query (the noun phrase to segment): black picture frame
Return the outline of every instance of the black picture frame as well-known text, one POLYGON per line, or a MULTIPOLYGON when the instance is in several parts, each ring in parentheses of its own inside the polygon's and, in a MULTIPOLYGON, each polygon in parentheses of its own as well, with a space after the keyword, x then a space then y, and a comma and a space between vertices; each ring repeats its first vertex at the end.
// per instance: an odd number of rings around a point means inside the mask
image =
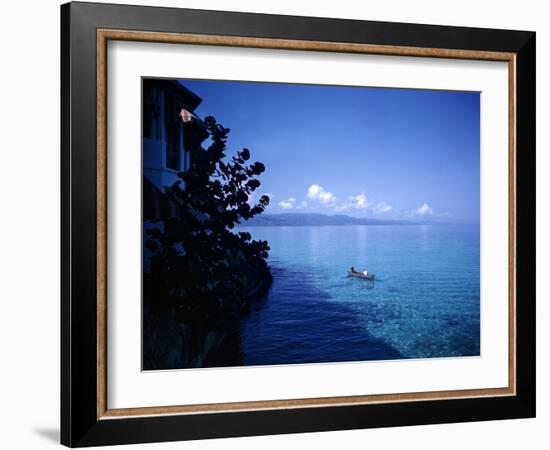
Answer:
POLYGON ((87 3, 78 2, 61 5, 61 348, 61 444, 73 447, 321 431, 535 417, 535 131, 535 33, 531 32, 319 18, 87 3), (165 415, 119 418, 98 418, 97 273, 97 160, 96 113, 97 95, 96 62, 98 29, 128 30, 297 40, 514 53, 516 57, 516 123, 515 134, 516 156, 516 394, 507 396, 311 407, 284 409, 165 415))

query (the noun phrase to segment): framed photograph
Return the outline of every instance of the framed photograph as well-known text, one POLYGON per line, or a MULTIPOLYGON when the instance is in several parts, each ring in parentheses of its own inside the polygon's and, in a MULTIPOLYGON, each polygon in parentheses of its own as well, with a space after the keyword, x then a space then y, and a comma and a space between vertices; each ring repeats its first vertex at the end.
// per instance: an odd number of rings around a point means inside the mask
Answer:
POLYGON ((61 7, 62 41, 62 190, 61 441, 70 447, 535 417, 535 32, 531 32, 71 2, 61 7))

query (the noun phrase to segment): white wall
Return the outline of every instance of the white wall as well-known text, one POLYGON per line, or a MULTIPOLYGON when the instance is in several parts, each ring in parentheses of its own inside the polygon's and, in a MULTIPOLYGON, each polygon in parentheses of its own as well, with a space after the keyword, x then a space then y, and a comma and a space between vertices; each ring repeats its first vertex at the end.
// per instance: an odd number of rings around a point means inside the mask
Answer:
MULTIPOLYGON (((39 449, 55 445, 58 439, 59 395, 59 232, 59 0, 28 0, 24 2, 6 2, 2 11, 1 35, 2 57, 0 109, 3 143, 0 153, 1 224, 0 267, 0 341, 1 349, 0 416, 1 420, 0 447, 39 449)), ((546 102, 550 101, 549 84, 542 81, 550 79, 549 61, 550 31, 545 3, 537 0, 487 2, 464 0, 460 2, 389 0, 384 2, 271 0, 267 1, 239 0, 148 1, 132 0, 127 3, 289 14, 532 30, 537 31, 537 94, 538 250, 538 419, 325 433, 167 444, 145 445, 136 448, 236 449, 277 448, 367 448, 448 449, 481 448, 516 449, 520 447, 548 448, 550 417, 550 390, 548 383, 550 364, 550 327, 542 328, 549 319, 550 290, 543 276, 550 271, 548 256, 550 239, 544 231, 550 229, 550 211, 543 193, 550 192, 549 134, 547 125, 550 119, 546 102)))

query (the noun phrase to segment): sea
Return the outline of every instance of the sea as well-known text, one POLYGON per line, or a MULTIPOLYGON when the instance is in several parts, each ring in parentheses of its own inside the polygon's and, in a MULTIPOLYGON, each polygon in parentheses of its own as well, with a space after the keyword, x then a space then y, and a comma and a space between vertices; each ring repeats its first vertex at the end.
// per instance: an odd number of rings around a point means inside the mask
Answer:
POLYGON ((480 242, 479 225, 437 225, 300 226, 240 227, 240 231, 249 231, 254 238, 268 241, 271 249, 268 260, 273 276, 273 283, 265 298, 256 301, 240 323, 240 357, 242 366, 382 360, 478 356, 480 352, 480 242), (375 274, 375 281, 347 277, 350 266, 375 274))

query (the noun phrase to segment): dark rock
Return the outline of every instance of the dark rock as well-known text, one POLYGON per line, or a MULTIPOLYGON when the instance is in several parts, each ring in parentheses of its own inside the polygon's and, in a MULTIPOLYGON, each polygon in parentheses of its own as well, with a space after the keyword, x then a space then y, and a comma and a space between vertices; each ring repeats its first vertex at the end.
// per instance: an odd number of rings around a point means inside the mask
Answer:
MULTIPOLYGON (((144 289, 143 322, 143 370, 157 370, 176 369, 238 364, 239 346, 239 319, 249 311, 251 302, 261 299, 267 292, 272 282, 272 277, 268 268, 263 266, 255 267, 250 266, 238 275, 242 278, 244 288, 238 299, 231 299, 231 305, 223 305, 222 310, 226 312, 225 317, 218 317, 214 320, 200 314, 192 318, 179 312, 178 302, 163 302, 155 301, 154 292, 150 289, 144 289)), ((230 300, 219 300, 223 303, 230 300)))

